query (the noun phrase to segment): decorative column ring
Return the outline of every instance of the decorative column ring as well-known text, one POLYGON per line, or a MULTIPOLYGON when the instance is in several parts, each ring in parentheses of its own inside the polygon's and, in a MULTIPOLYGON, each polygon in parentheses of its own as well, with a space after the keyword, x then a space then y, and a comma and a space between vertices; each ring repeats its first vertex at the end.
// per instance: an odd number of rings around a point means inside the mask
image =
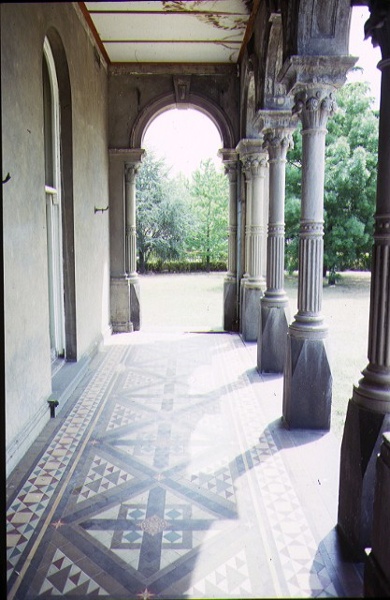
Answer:
POLYGON ((141 163, 137 161, 138 162, 125 162, 125 223, 126 245, 125 249, 126 255, 125 265, 127 274, 129 278, 137 278, 136 259, 137 254, 136 245, 136 176, 141 163))

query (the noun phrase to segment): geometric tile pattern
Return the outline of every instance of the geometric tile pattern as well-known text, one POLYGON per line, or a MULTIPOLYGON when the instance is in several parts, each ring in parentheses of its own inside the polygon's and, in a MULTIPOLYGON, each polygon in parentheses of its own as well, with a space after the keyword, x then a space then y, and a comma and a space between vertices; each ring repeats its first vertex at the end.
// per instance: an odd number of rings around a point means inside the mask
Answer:
POLYGON ((107 429, 110 430, 125 426, 134 422, 142 418, 137 412, 133 410, 117 404, 113 412, 109 423, 107 429))
POLYGON ((113 367, 120 359, 123 353, 123 348, 115 348, 99 371, 95 373, 86 391, 82 394, 63 424, 55 435, 45 452, 37 463, 34 469, 20 489, 16 497, 7 510, 7 577, 10 582, 19 562, 23 558, 23 554, 37 528, 41 525, 42 518, 50 500, 54 495, 63 476, 77 448, 80 444, 87 428, 100 404, 112 376, 113 367))
MULTIPOLYGON (((256 348, 244 344, 238 335, 186 334, 151 337, 137 332, 128 337, 130 343, 107 346, 95 372, 84 379, 54 434, 10 502, 7 519, 9 555, 9 599, 108 597, 113 600, 128 598, 227 598, 359 596, 363 587, 359 565, 345 566, 324 534, 335 525, 312 481, 307 481, 305 490, 295 486, 299 472, 291 470, 291 457, 304 455, 304 445, 295 444, 295 437, 276 422, 280 411, 280 378, 264 379, 254 368, 256 348), (323 513, 320 523, 307 508, 314 505, 323 513)), ((318 439, 307 437, 305 451, 314 452, 318 439)))
POLYGON ((107 596, 110 594, 97 584, 76 565, 61 551, 57 550, 55 554, 51 565, 40 591, 40 595, 44 594, 64 597, 67 595, 88 596, 87 595, 107 596))
POLYGON ((200 581, 188 591, 189 597, 210 598, 219 597, 223 593, 225 597, 232 596, 238 598, 254 597, 248 570, 246 554, 245 550, 242 550, 200 581))
POLYGON ((129 481, 135 477, 104 459, 98 456, 95 456, 81 489, 77 501, 79 502, 90 498, 97 494, 104 492, 129 481))

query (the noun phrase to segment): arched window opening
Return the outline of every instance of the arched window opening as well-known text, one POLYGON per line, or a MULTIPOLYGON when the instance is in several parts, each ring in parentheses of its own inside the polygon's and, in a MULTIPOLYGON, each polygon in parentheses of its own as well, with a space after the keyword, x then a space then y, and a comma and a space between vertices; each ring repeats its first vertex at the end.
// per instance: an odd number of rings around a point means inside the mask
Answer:
POLYGON ((42 70, 43 68, 44 141, 45 163, 45 186, 46 208, 49 300, 49 319, 50 341, 52 363, 65 356, 65 326, 64 303, 63 264, 62 239, 61 182, 60 139, 60 114, 58 85, 54 60, 49 42, 45 38, 42 70))

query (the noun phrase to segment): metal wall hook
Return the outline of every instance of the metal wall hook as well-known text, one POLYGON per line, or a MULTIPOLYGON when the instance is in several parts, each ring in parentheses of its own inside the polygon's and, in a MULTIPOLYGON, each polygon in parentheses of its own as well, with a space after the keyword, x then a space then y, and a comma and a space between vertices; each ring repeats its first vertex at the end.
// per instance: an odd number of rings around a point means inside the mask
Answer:
POLYGON ((104 213, 103 212, 108 210, 109 208, 109 206, 108 206, 105 208, 97 208, 95 205, 94 210, 95 215, 98 212, 104 213))

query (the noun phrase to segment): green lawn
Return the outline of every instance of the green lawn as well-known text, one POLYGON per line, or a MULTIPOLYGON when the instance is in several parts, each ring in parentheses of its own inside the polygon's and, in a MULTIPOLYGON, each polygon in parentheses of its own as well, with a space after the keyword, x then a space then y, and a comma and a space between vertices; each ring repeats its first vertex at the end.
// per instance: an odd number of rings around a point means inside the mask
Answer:
MULTIPOLYGON (((336 286, 328 286, 324 279, 323 298, 323 313, 329 328, 328 345, 328 354, 331 364, 333 378, 332 429, 337 436, 341 436, 348 401, 352 394, 353 387, 361 376, 361 370, 367 366, 367 355, 370 273, 366 272, 344 272, 336 286)), ((194 274, 150 274, 140 276, 141 296, 141 322, 143 331, 222 331, 223 315, 223 281, 226 273, 198 273, 194 274)), ((290 300, 291 319, 295 315, 297 308, 297 276, 286 276, 285 287, 290 300)))

